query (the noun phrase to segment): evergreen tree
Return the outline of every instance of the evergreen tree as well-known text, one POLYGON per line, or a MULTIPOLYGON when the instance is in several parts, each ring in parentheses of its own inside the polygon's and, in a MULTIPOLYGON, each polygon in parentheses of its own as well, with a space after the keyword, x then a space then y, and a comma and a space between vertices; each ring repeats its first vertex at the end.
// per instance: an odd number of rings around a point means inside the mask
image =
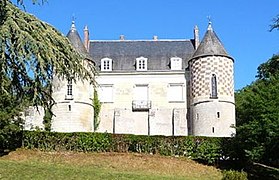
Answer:
MULTIPOLYGON (((34 16, 22 11, 18 8, 9 0, 0 0, 0 152, 6 149, 15 149, 20 141, 21 124, 19 112, 24 110, 24 106, 33 105, 41 105, 48 109, 52 103, 51 92, 51 83, 54 72, 61 78, 77 80, 88 80, 94 84, 94 78, 95 70, 92 63, 84 62, 86 58, 82 55, 75 51, 66 37, 65 37, 53 27, 46 23, 41 21, 34 16)), ((19 4, 23 5, 23 0, 16 0, 19 4)), ((32 0, 34 4, 38 0, 32 0)), ((44 120, 47 121, 49 117, 44 120)), ((44 2, 45 0, 39 1, 44 2)))
MULTIPOLYGON (((28 94, 32 102, 37 105, 43 105, 50 100, 50 91, 46 89, 46 85, 50 84, 53 76, 54 70, 57 75, 63 77, 68 78, 89 80, 93 82, 94 69, 92 64, 90 64, 85 67, 83 62, 85 57, 84 57, 74 50, 67 38, 65 37, 50 25, 39 20, 34 16, 24 12, 11 3, 9 0, 0 0, 0 67, 0 89, 9 93, 3 84, 4 77, 8 77, 6 80, 11 82, 12 91, 16 93, 18 98, 22 98, 26 94, 28 94)), ((18 1, 21 3, 24 1, 20 0, 18 1)))

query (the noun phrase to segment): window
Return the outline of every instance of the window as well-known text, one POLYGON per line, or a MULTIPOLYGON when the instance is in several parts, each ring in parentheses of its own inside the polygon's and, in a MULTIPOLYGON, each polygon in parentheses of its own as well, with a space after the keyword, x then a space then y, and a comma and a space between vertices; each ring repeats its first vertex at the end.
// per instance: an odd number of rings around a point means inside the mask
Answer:
POLYGON ((217 118, 220 118, 220 112, 217 112, 217 118))
POLYGON ((211 98, 217 98, 217 78, 215 74, 212 74, 211 81, 211 98))
POLYGON ((135 85, 134 90, 134 100, 145 101, 147 101, 149 99, 148 94, 149 94, 148 91, 148 85, 144 84, 138 84, 140 85, 135 85))
POLYGON ((168 91, 168 98, 169 102, 183 102, 184 100, 184 84, 169 84, 168 91))
POLYGON ((72 79, 70 79, 69 81, 68 79, 67 88, 67 94, 68 96, 72 96, 73 94, 73 88, 72 83, 72 79))
POLYGON ((212 133, 216 132, 215 131, 214 127, 212 127, 212 133))
POLYGON ((148 85, 144 84, 134 85, 134 95, 132 103, 132 110, 135 111, 148 111, 151 107, 151 101, 149 101, 149 90, 148 85))
POLYGON ((171 57, 171 70, 181 70, 182 68, 182 59, 177 57, 173 57, 172 59, 171 57))
POLYGON ((71 105, 68 105, 68 110, 71 111, 71 105))
POLYGON ((113 102, 113 85, 105 84, 107 85, 100 85, 100 87, 98 89, 99 94, 99 98, 100 102, 113 102))
POLYGON ((147 69, 147 58, 141 57, 139 58, 137 58, 136 61, 136 70, 139 71, 146 71, 147 69))
POLYGON ((112 71, 112 59, 107 58, 103 58, 102 60, 101 58, 101 71, 112 71))

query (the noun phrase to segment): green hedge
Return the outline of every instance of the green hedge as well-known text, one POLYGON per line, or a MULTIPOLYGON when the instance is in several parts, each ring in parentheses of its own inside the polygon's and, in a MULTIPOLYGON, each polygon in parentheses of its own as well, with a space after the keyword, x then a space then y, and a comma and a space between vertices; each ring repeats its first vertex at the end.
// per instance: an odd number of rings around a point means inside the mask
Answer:
POLYGON ((248 178, 248 176, 246 172, 242 171, 241 172, 232 170, 225 170, 223 171, 222 172, 223 176, 222 180, 247 180, 248 178))
POLYGON ((223 138, 203 137, 195 137, 191 136, 179 137, 153 136, 131 135, 101 133, 66 133, 31 131, 25 131, 23 134, 23 147, 31 149, 37 149, 49 151, 55 151, 59 150, 68 151, 93 152, 133 152, 140 153, 157 154, 171 156, 181 156, 204 161, 208 163, 213 163, 222 157, 222 142, 223 138))

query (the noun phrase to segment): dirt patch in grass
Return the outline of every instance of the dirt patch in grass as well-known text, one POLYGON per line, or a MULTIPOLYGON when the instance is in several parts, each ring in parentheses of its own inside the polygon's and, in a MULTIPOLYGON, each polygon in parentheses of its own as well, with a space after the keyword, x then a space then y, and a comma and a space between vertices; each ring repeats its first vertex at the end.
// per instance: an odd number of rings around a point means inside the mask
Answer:
POLYGON ((70 167, 92 167, 104 169, 110 171, 121 171, 159 175, 164 175, 176 177, 192 177, 196 179, 221 179, 221 172, 214 167, 202 165, 195 162, 186 158, 168 157, 156 155, 143 154, 127 153, 91 153, 69 152, 45 152, 34 150, 18 149, 17 151, 11 152, 8 156, 3 156, 0 160, 5 160, 21 162, 31 161, 36 162, 40 162, 50 164, 57 164, 66 165, 70 167))

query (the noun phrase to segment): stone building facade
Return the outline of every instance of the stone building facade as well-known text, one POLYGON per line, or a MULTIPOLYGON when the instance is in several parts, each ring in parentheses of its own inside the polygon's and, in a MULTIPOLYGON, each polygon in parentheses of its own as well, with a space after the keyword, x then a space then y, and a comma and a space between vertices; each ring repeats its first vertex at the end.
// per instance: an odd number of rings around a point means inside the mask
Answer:
MULTIPOLYGON (((235 120, 234 89, 233 68, 234 60, 226 51, 212 28, 210 23, 202 41, 200 43, 198 28, 194 28, 194 39, 164 40, 154 36, 152 40, 128 40, 122 35, 119 40, 89 40, 89 31, 87 26, 84 30, 84 40, 83 43, 73 23, 67 36, 72 44, 79 52, 84 54, 95 62, 98 73, 96 77, 96 88, 101 105, 101 110, 99 115, 100 125, 94 128, 101 132, 128 134, 180 136, 192 135, 211 136, 232 136, 235 132, 234 128, 235 120)), ((94 87, 86 82, 72 82, 54 77, 53 86, 53 97, 56 102, 53 111, 55 115, 52 120, 52 130, 62 132, 94 131, 93 119, 94 109, 92 103, 94 87)))

